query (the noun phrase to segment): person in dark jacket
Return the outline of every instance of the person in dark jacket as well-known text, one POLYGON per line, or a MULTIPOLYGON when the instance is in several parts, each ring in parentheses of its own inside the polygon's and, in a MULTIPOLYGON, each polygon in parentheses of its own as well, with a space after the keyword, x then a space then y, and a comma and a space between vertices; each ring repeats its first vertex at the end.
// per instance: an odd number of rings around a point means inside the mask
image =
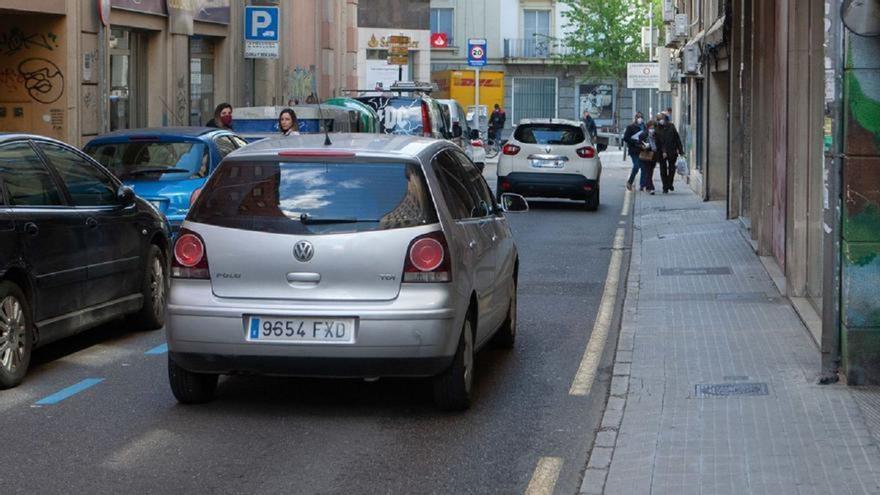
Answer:
MULTIPOLYGON (((624 142, 632 162, 632 169, 626 186, 628 190, 632 191, 635 178, 641 168, 641 162, 639 158, 639 154, 641 150, 640 141, 641 134, 643 133, 643 119, 640 113, 636 113, 634 120, 626 127, 623 137, 624 142)), ((644 177, 643 175, 640 189, 644 189, 644 177)))
POLYGON ((504 127, 506 120, 506 114, 503 109, 502 110, 498 104, 495 104, 489 122, 490 137, 496 142, 500 142, 501 136, 501 132, 504 127))
POLYGON ((646 129, 640 136, 639 142, 640 146, 640 151, 650 156, 650 158, 639 157, 641 161, 641 170, 643 181, 643 189, 653 195, 655 194, 655 189, 653 181, 653 175, 657 160, 659 147, 656 137, 656 121, 649 121, 646 125, 646 129))
POLYGON ((676 174, 676 164, 678 157, 683 154, 683 148, 679 134, 673 124, 667 120, 663 114, 658 114, 657 119, 657 123, 656 140, 658 149, 657 154, 657 161, 660 166, 660 172, 664 194, 674 190, 673 182, 676 174))
POLYGON ((214 116, 206 125, 207 127, 211 127, 229 130, 232 130, 232 117, 233 107, 228 103, 223 102, 215 107, 214 116))
POLYGON ((582 120, 593 142, 595 142, 598 134, 597 131, 597 127, 595 121, 592 117, 589 111, 584 110, 582 120))

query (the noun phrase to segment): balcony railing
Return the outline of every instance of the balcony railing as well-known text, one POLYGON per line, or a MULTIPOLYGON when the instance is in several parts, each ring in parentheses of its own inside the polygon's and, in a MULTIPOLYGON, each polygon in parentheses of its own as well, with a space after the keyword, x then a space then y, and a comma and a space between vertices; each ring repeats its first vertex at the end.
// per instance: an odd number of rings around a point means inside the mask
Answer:
POLYGON ((550 59, 566 55, 570 53, 570 48, 565 46, 563 42, 546 37, 537 37, 528 39, 504 39, 504 59, 550 59))

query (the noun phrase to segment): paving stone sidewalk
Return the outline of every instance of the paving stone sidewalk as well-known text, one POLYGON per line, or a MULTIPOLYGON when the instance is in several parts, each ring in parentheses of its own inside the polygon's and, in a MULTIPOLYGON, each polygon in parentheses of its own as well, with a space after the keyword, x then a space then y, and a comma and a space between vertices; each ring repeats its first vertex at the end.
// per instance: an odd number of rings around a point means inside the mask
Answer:
POLYGON ((679 181, 679 190, 667 195, 638 194, 635 202, 633 250, 623 318, 608 404, 580 493, 633 494, 782 494, 880 493, 880 448, 872 434, 870 413, 864 413, 857 400, 862 393, 876 399, 878 393, 834 385, 816 385, 820 362, 818 348, 786 299, 782 298, 736 222, 724 220, 724 204, 703 202, 679 181))

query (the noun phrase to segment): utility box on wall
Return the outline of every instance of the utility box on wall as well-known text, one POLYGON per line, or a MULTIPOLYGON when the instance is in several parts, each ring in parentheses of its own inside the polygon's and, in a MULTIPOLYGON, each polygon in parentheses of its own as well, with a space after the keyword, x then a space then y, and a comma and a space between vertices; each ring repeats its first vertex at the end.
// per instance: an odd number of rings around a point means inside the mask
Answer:
POLYGON ((33 132, 33 124, 32 120, 33 109, 31 103, 19 102, 0 102, 0 132, 33 132))

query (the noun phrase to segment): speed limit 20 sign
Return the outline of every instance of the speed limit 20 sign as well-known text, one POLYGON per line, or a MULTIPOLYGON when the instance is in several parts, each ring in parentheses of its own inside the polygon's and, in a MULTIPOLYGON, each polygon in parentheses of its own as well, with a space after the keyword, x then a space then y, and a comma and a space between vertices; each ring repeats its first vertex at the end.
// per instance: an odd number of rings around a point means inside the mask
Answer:
POLYGON ((472 38, 468 40, 468 65, 474 67, 481 67, 487 65, 487 40, 484 38, 472 38))

